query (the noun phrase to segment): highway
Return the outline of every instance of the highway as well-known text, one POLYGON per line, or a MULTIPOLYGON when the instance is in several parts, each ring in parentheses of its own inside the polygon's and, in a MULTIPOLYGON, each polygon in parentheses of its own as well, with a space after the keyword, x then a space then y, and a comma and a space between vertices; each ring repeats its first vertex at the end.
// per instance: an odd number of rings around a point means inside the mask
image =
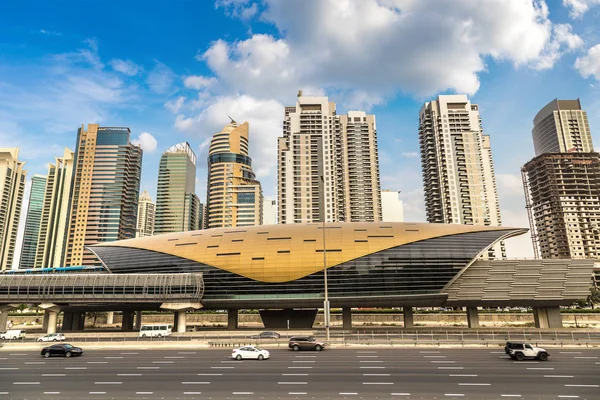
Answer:
POLYGON ((35 351, 0 350, 0 399, 512 399, 600 399, 600 349, 548 349, 552 357, 547 362, 531 361, 516 362, 507 357, 501 348, 384 348, 380 347, 330 348, 322 352, 294 352, 279 348, 271 350, 271 359, 262 361, 252 360, 235 361, 230 359, 231 349, 216 349, 182 348, 166 350, 148 350, 141 347, 137 349, 111 349, 86 351, 82 357, 44 359, 35 351))

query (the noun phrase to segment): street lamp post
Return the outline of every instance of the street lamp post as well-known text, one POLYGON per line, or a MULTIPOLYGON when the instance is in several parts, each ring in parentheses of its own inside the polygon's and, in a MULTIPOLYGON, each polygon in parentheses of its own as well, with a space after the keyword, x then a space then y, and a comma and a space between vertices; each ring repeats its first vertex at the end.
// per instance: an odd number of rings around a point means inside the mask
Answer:
POLYGON ((330 306, 328 296, 327 264, 326 247, 326 230, 325 219, 326 221, 325 212, 325 189, 324 178, 322 174, 320 177, 322 182, 323 192, 322 215, 322 223, 323 245, 323 261, 324 283, 324 318, 326 334, 326 340, 329 341, 330 337, 330 306))

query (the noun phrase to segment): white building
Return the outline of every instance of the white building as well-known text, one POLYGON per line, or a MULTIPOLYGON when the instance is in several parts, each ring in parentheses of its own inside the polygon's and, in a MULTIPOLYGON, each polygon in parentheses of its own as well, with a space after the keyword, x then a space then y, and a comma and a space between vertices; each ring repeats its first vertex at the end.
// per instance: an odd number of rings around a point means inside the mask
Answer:
POLYGON ((400 191, 388 190, 381 190, 382 216, 382 222, 404 222, 403 203, 400 199, 400 191))

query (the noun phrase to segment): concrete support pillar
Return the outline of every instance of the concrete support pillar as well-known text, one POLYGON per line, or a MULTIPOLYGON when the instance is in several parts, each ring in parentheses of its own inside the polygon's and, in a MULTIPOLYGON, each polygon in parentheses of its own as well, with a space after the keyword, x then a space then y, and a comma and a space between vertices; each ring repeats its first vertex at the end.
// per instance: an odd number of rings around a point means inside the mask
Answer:
POLYGON ((533 310, 534 314, 535 328, 562 328, 562 316, 560 312, 560 308, 557 306, 552 307, 535 307, 533 310))
POLYGON ((135 316, 135 329, 138 330, 141 328, 142 320, 142 311, 140 310, 141 311, 136 311, 135 316))
POLYGON ((7 328, 8 316, 8 310, 3 310, 1 311, 0 312, 0 331, 4 332, 7 328))
POLYGON ((114 320, 114 312, 112 311, 108 312, 107 313, 107 325, 112 325, 114 320))
POLYGON ((49 310, 46 310, 45 313, 44 317, 44 321, 46 325, 46 333, 50 334, 51 333, 56 333, 56 329, 58 317, 58 312, 49 310))
MULTIPOLYGON (((46 331, 48 328, 50 312, 53 312, 50 310, 45 310, 43 318, 42 329, 42 330, 46 331)), ((56 326, 56 321, 55 324, 56 326)), ((55 332, 50 332, 53 333, 55 332)))
POLYGON ((403 307, 404 328, 414 328, 414 316, 412 307, 403 307))
POLYGON ((186 331, 186 311, 182 310, 175 313, 177 322, 176 332, 181 333, 185 333, 186 331))
POLYGON ((352 329, 352 314, 351 309, 352 308, 348 307, 342 309, 343 321, 343 329, 348 330, 352 329))
POLYGON ((63 315, 62 328, 60 329, 64 332, 68 331, 72 331, 73 320, 74 314, 73 312, 64 312, 63 315))
POLYGON ((133 329, 134 318, 133 311, 123 311, 122 314, 122 321, 121 330, 124 331, 132 331, 133 329))
POLYGON ((238 329, 238 322, 239 324, 238 318, 238 314, 239 310, 237 309, 229 309, 228 312, 228 328, 229 330, 238 329))
POLYGON ((80 331, 84 330, 85 318, 85 312, 75 312, 73 313, 71 330, 74 331, 80 331))
POLYGON ((477 307, 467 307, 467 317, 468 327, 471 328, 477 328, 480 326, 479 323, 479 318, 478 311, 477 307))

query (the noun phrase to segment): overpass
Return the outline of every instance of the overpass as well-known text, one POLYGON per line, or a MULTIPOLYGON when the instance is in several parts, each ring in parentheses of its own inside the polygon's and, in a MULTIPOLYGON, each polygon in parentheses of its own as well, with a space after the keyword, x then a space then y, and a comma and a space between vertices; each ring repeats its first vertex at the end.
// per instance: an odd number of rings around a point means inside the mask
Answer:
POLYGON ((21 304, 32 304, 45 310, 44 327, 48 333, 55 333, 59 311, 63 311, 62 331, 82 330, 86 311, 99 310, 123 310, 122 330, 133 330, 133 312, 137 311, 137 327, 141 321, 141 310, 160 309, 173 310, 175 314, 174 324, 178 331, 185 331, 185 311, 202 307, 200 301, 204 292, 204 282, 201 273, 163 274, 108 274, 69 273, 71 274, 35 274, 31 275, 9 274, 0 274, 0 331, 6 326, 9 310, 21 304))

